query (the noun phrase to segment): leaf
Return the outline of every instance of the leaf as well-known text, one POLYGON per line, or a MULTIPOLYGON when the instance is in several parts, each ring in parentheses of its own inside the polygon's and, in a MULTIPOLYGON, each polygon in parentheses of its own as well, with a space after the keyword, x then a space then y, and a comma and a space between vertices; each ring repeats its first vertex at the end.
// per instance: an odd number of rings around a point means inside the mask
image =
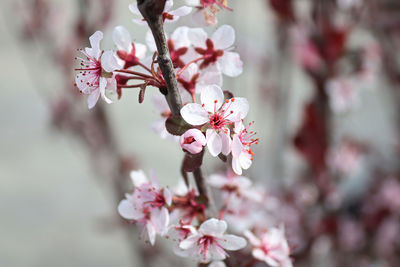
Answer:
POLYGON ((196 170, 201 167, 203 161, 204 149, 203 151, 197 154, 194 154, 186 153, 184 158, 183 160, 182 169, 186 172, 192 172, 196 170))
POLYGON ((168 132, 173 135, 180 136, 190 129, 193 128, 190 124, 186 123, 182 117, 178 116, 173 116, 169 118, 166 121, 165 125, 168 132))

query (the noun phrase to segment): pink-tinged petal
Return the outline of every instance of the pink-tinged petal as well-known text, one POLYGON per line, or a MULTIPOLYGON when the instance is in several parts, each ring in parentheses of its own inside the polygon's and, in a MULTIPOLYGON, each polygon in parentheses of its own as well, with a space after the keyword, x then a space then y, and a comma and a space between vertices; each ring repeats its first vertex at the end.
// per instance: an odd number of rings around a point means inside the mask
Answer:
POLYGON ((96 31, 94 34, 89 37, 89 39, 91 47, 88 51, 88 49, 86 49, 86 52, 90 52, 89 55, 97 59, 100 55, 101 53, 100 46, 100 42, 103 38, 103 33, 100 31, 96 31))
POLYGON ((163 187, 163 195, 165 199, 166 204, 169 206, 171 205, 172 201, 172 195, 169 189, 165 187, 164 189, 163 187))
POLYGON ((215 261, 211 262, 208 266, 209 267, 226 267, 226 264, 222 261, 215 261))
POLYGON ((235 122, 245 118, 247 116, 249 109, 249 104, 246 98, 239 97, 235 97, 233 103, 232 101, 224 105, 227 107, 226 114, 229 114, 226 118, 231 121, 235 122))
POLYGON ((222 49, 222 50, 226 49, 230 47, 234 44, 235 38, 235 33, 234 28, 229 25, 222 25, 215 31, 211 38, 214 44, 215 49, 222 49))
POLYGON ((243 153, 241 153, 239 157, 239 161, 240 161, 241 168, 246 170, 247 169, 251 166, 252 162, 251 158, 253 157, 248 153, 246 152, 243 153))
POLYGON ((233 155, 232 160, 232 168, 234 172, 238 175, 241 175, 242 174, 242 170, 239 159, 238 157, 234 157, 233 155))
POLYGON ((200 130, 196 129, 189 129, 187 132, 187 133, 195 138, 197 142, 204 146, 205 144, 206 146, 206 139, 204 135, 200 130))
POLYGON ((167 0, 164 7, 164 12, 165 12, 169 11, 172 7, 174 3, 173 0, 167 0))
POLYGON ((142 26, 147 25, 147 22, 145 20, 141 19, 132 19, 133 22, 138 25, 142 26))
POLYGON ((193 28, 188 30, 188 37, 192 45, 196 47, 200 47, 205 48, 206 46, 205 42, 208 37, 207 38, 207 33, 201 28, 193 28))
POLYGON ((183 47, 189 47, 190 45, 190 41, 188 38, 188 34, 189 28, 185 26, 181 26, 181 27, 176 28, 172 35, 171 34, 171 38, 174 42, 175 49, 183 47))
POLYGON ((235 77, 241 74, 243 70, 243 62, 242 62, 238 53, 225 51, 222 57, 219 58, 218 62, 220 66, 221 71, 226 75, 230 77, 235 77))
POLYGON ((235 124, 234 131, 235 133, 240 134, 245 128, 244 124, 243 124, 242 120, 238 120, 240 121, 236 121, 235 124))
POLYGON ((135 171, 131 171, 130 173, 130 177, 135 187, 138 187, 144 184, 149 183, 149 182, 143 170, 139 170, 135 171))
POLYGON ((114 52, 109 50, 104 52, 101 58, 101 63, 102 67, 106 72, 110 72, 110 73, 116 70, 121 68, 122 67, 118 64, 117 59, 114 54, 114 52))
POLYGON ((135 1, 133 4, 132 2, 129 6, 129 10, 134 14, 137 15, 141 15, 141 14, 137 6, 137 4, 135 1))
POLYGON ((222 85, 222 74, 220 70, 214 64, 212 65, 211 65, 203 71, 201 73, 198 79, 197 83, 203 86, 208 85, 218 85, 220 88, 222 85))
POLYGON ((204 263, 210 262, 212 260, 224 260, 227 256, 228 255, 223 248, 220 247, 215 244, 214 244, 210 246, 208 253, 205 260, 204 261, 204 257, 202 260, 204 263))
POLYGON ((107 85, 107 79, 103 77, 100 77, 99 82, 99 88, 102 99, 108 104, 111 104, 112 102, 112 100, 107 97, 105 93, 105 92, 107 85))
POLYGON ((232 251, 241 249, 245 247, 247 243, 245 239, 241 237, 233 235, 224 235, 218 242, 224 249, 228 250, 232 250, 232 251))
POLYGON ((192 235, 180 242, 179 247, 184 250, 187 250, 192 248, 196 246, 197 241, 201 238, 201 235, 196 233, 192 235))
POLYGON ((142 218, 144 216, 139 212, 137 211, 130 201, 126 200, 123 200, 119 203, 118 208, 118 213, 124 218, 130 220, 137 220, 142 218))
POLYGON ((207 111, 199 104, 195 103, 189 103, 184 106, 180 111, 181 115, 186 122, 192 125, 202 125, 206 123, 209 119, 207 111))
POLYGON ((165 235, 168 229, 169 219, 169 215, 168 210, 164 207, 160 208, 162 209, 154 209, 151 213, 151 221, 155 229, 156 233, 160 234, 161 236, 165 235))
POLYGON ((245 230, 243 234, 244 234, 245 237, 249 240, 252 245, 256 247, 261 246, 261 240, 260 240, 250 231, 249 230, 245 230))
POLYGON ((131 37, 129 32, 125 27, 121 26, 116 26, 114 29, 112 36, 112 38, 114 42, 119 50, 123 50, 129 52, 130 52, 132 44, 132 42, 131 37))
POLYGON ((148 237, 150 244, 154 246, 155 243, 156 233, 155 227, 153 225, 149 220, 146 224, 146 228, 148 235, 148 237))
POLYGON ((201 3, 200 4, 200 0, 185 0, 185 4, 189 6, 198 7, 199 7, 201 3))
POLYGON ((191 14, 192 8, 187 6, 183 6, 181 7, 176 9, 168 13, 174 16, 178 16, 179 17, 188 15, 190 12, 191 14))
MULTIPOLYGON (((254 249, 253 249, 252 253, 253 257, 261 261, 262 261, 266 262, 267 258, 267 255, 265 255, 264 251, 258 248, 254 249)), ((276 262, 275 262, 270 266, 278 266, 276 262)))
POLYGON ((196 64, 191 64, 181 73, 180 78, 182 78, 186 81, 190 81, 195 74, 198 73, 198 65, 196 64))
POLYGON ((211 113, 217 112, 224 102, 224 95, 222 90, 219 86, 215 85, 211 85, 204 88, 203 89, 201 93, 201 102, 204 106, 205 110, 206 110, 211 113))
POLYGON ((183 149, 184 149, 190 153, 193 154, 197 154, 201 152, 203 150, 203 146, 197 143, 194 143, 190 144, 183 144, 181 145, 183 149))
POLYGON ((222 130, 219 134, 221 138, 222 144, 222 148, 221 150, 222 154, 227 155, 231 152, 231 145, 232 141, 230 137, 230 132, 228 128, 226 133, 223 131, 222 130))
POLYGON ((213 129, 209 129, 206 131, 207 147, 211 155, 215 157, 219 155, 221 153, 222 149, 222 142, 221 138, 218 133, 214 130, 213 129))
POLYGON ((227 224, 225 221, 216 219, 214 218, 210 218, 212 219, 209 219, 200 225, 199 232, 200 233, 203 235, 208 235, 218 237, 222 237, 227 228, 227 224))
POLYGON ((212 186, 218 188, 220 188, 227 184, 228 182, 227 178, 224 176, 216 174, 212 174, 214 175, 210 175, 207 182, 212 186))
POLYGON ((234 178, 233 183, 242 189, 246 189, 250 187, 252 183, 250 179, 247 178, 242 176, 237 176, 239 177, 234 178))
POLYGON ((233 157, 238 158, 244 149, 244 148, 238 136, 238 135, 235 134, 233 137, 232 146, 232 153, 233 157))
POLYGON ((147 49, 147 48, 144 44, 138 43, 134 43, 135 47, 135 56, 140 59, 144 59, 146 55, 147 49))
POLYGON ((100 96, 100 91, 98 90, 96 90, 92 92, 88 97, 88 108, 91 109, 95 106, 98 101, 98 100, 100 96))

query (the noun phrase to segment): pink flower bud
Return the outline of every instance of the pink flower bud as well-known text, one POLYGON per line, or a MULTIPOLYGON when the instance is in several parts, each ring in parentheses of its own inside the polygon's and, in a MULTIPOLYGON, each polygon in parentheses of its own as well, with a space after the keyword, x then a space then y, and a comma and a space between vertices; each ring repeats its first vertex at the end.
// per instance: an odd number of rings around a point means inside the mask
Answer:
POLYGON ((183 149, 193 154, 196 154, 201 152, 203 148, 206 144, 206 139, 204 135, 200 130, 196 129, 190 129, 184 133, 180 138, 180 144, 183 149))

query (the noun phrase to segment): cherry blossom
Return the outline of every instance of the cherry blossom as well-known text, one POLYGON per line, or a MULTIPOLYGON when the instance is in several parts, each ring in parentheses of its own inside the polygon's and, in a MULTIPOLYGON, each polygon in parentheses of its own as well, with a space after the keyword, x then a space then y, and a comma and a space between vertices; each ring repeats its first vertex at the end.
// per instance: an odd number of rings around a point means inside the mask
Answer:
POLYGON ((192 125, 197 126, 207 124, 208 129, 206 131, 207 147, 211 154, 211 155, 216 156, 222 152, 225 155, 229 155, 231 143, 229 125, 236 121, 243 119, 247 114, 249 109, 249 105, 246 99, 240 97, 234 98, 224 101, 224 95, 220 87, 213 85, 204 88, 200 94, 201 102, 203 104, 193 103, 186 104, 181 110, 181 115, 186 122, 192 125))
MULTIPOLYGON (((176 22, 180 17, 188 15, 192 10, 192 8, 187 6, 183 6, 178 8, 174 10, 171 10, 172 7, 174 3, 173 0, 167 0, 165 4, 164 10, 162 15, 163 17, 164 22, 176 22)), ((138 8, 137 7, 137 3, 135 2, 131 4, 130 3, 129 8, 130 10, 133 14, 141 16, 141 14, 138 8)), ((140 19, 133 19, 133 23, 134 22, 140 25, 145 25, 148 23, 142 18, 140 19)))
POLYGON ((222 86, 222 75, 220 71, 214 66, 209 67, 206 71, 200 71, 197 64, 190 64, 186 69, 182 71, 178 78, 179 86, 188 92, 194 97, 194 93, 200 93, 206 87, 211 85, 215 85, 222 86))
POLYGON ((214 65, 226 75, 231 77, 235 77, 241 74, 243 69, 243 64, 238 53, 234 52, 229 52, 235 40, 235 31, 230 25, 221 25, 213 34, 211 38, 208 38, 207 33, 201 28, 193 28, 189 30, 188 37, 194 47, 196 52, 201 56, 202 60, 200 66, 200 70, 208 67, 214 65))
POLYGON ((266 232, 261 235, 261 239, 257 238, 253 233, 249 231, 245 231, 245 235, 249 240, 253 248, 252 253, 255 259, 266 262, 269 266, 290 267, 293 265, 289 256, 290 252, 290 249, 286 239, 283 226, 277 228, 271 228, 266 232))
POLYGON ((165 123, 168 118, 172 116, 172 113, 164 96, 160 95, 156 95, 151 98, 153 99, 152 100, 153 104, 158 111, 161 116, 161 118, 156 121, 152 123, 152 128, 155 133, 159 134, 159 135, 162 139, 166 139, 167 138, 171 140, 178 140, 178 137, 172 135, 166 130, 165 123))
POLYGON ((153 246, 154 246, 156 234, 165 235, 168 229, 169 219, 169 214, 166 206, 171 205, 172 199, 171 194, 167 188, 160 189, 156 183, 148 181, 143 171, 131 171, 131 178, 135 186, 135 189, 132 194, 126 194, 126 198, 119 203, 118 210, 119 214, 124 218, 130 220, 134 220, 137 224, 142 226, 143 228, 142 236, 148 239, 153 246))
POLYGON ((356 81, 350 78, 343 78, 339 77, 339 78, 332 79, 327 82, 326 90, 329 97, 329 103, 332 111, 339 114, 347 112, 357 107, 360 103, 359 88, 357 85, 356 81))
POLYGON ((225 0, 185 0, 185 1, 188 6, 192 6, 197 8, 197 10, 193 15, 193 19, 199 23, 201 25, 213 25, 217 24, 216 14, 220 9, 224 9, 231 10, 227 5, 227 1, 225 0))
POLYGON ((75 79, 76 85, 82 93, 89 95, 88 100, 88 105, 89 109, 93 108, 99 99, 100 95, 106 103, 113 103, 106 95, 106 91, 112 93, 116 91, 117 82, 116 81, 114 71, 121 68, 118 64, 113 51, 102 51, 100 48, 100 42, 103 38, 103 33, 100 31, 96 31, 89 39, 91 48, 88 47, 81 51, 85 58, 79 58, 81 67, 75 70, 79 72, 75 79))
POLYGON ((242 176, 229 175, 213 174, 211 175, 210 175, 207 182, 213 187, 220 189, 222 191, 227 192, 230 194, 235 194, 240 197, 242 196, 246 196, 252 184, 251 180, 246 177, 242 176))
POLYGON ((187 131, 181 136, 179 141, 182 148, 192 154, 196 154, 201 152, 206 144, 206 139, 204 135, 200 130, 196 129, 190 129, 187 131))
POLYGON ((180 242, 181 242, 189 236, 196 233, 196 229, 191 225, 177 225, 179 226, 173 225, 175 226, 171 226, 166 237, 173 242, 174 246, 173 247, 173 252, 177 255, 182 257, 186 257, 186 251, 182 250, 179 246, 180 242))
POLYGON ((258 139, 253 138, 256 133, 252 131, 249 131, 249 127, 253 124, 251 122, 246 128, 241 121, 235 123, 235 127, 234 131, 235 133, 233 137, 232 146, 232 168, 236 174, 241 175, 242 173, 242 169, 247 169, 251 166, 254 154, 251 149, 251 144, 258 144, 258 139))
POLYGON ((202 263, 208 263, 214 260, 224 260, 228 255, 225 250, 229 250, 232 251, 241 249, 246 246, 246 241, 244 238, 224 233, 227 229, 227 225, 225 221, 212 218, 202 223, 196 233, 191 234, 185 239, 181 241, 179 247, 185 252, 181 255, 191 257, 202 263))

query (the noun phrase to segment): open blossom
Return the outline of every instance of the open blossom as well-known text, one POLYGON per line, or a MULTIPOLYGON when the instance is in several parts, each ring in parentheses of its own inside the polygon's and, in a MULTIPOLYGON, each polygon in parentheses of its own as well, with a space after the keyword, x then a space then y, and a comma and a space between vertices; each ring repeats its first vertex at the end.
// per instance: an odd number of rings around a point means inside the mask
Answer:
POLYGON ((220 9, 224 9, 231 10, 227 5, 227 1, 225 0, 187 0, 185 1, 188 6, 193 6, 197 8, 197 10, 193 15, 193 19, 199 23, 199 24, 207 26, 208 25, 213 25, 217 24, 216 14, 220 9))
POLYGON ((114 55, 114 51, 102 51, 100 48, 100 42, 103 38, 103 33, 97 30, 89 39, 91 48, 88 47, 81 51, 85 58, 79 58, 81 67, 75 70, 79 71, 79 72, 75 79, 76 85, 82 93, 89 95, 88 100, 88 105, 89 109, 93 108, 97 102, 100 96, 101 96, 106 103, 113 103, 106 95, 106 91, 112 92, 116 92, 117 83, 116 82, 114 71, 120 68, 114 55))
POLYGON ((286 239, 283 226, 278 228, 271 228, 266 232, 262 234, 261 239, 257 238, 253 233, 249 231, 245 231, 245 235, 249 240, 253 247, 252 254, 258 260, 266 262, 268 265, 276 267, 291 267, 292 263, 290 257, 290 249, 286 239))
POLYGON ((223 25, 214 32, 211 38, 208 38, 207 33, 201 28, 194 28, 189 30, 188 37, 194 47, 196 52, 203 58, 200 65, 200 69, 204 69, 215 64, 219 70, 226 75, 231 77, 235 77, 241 74, 243 70, 243 64, 238 53, 234 52, 229 52, 235 40, 235 31, 230 25, 223 25))
POLYGON ((207 124, 208 129, 206 131, 207 147, 211 154, 211 155, 216 156, 222 152, 224 155, 228 155, 230 151, 231 142, 229 126, 234 122, 243 119, 247 114, 249 109, 249 105, 246 99, 238 97, 224 101, 224 95, 220 87, 213 85, 203 89, 200 96, 201 100, 201 104, 195 103, 186 104, 181 110, 181 115, 186 122, 192 125, 197 126, 207 124))
MULTIPOLYGON (((178 8, 174 10, 171 10, 172 7, 174 3, 173 0, 167 0, 165 4, 164 10, 162 14, 164 22, 174 22, 178 20, 181 16, 185 16, 189 14, 192 10, 192 8, 187 6, 183 6, 178 8)), ((141 14, 138 8, 137 7, 137 3, 135 2, 131 4, 130 3, 129 8, 130 10, 133 14, 141 16, 141 14)), ((133 23, 134 22, 140 25, 145 25, 147 22, 142 18, 140 19, 133 19, 133 23)))
POLYGON ((145 45, 140 43, 136 43, 132 42, 131 36, 129 32, 125 27, 121 26, 114 27, 112 38, 118 49, 117 54, 118 58, 124 64, 123 68, 125 69, 138 65, 139 61, 144 59, 146 54, 147 49, 145 45))
POLYGON ((206 139, 204 135, 200 130, 196 129, 190 129, 184 133, 180 138, 180 144, 183 149, 191 153, 192 154, 196 154, 201 152, 206 144, 206 139))
POLYGON ((241 121, 235 123, 235 127, 234 131, 235 133, 233 137, 232 146, 232 168, 236 174, 241 175, 242 173, 242 169, 247 169, 251 166, 253 159, 254 154, 251 149, 251 144, 258 144, 258 139, 253 138, 256 133, 248 129, 252 123, 250 123, 246 128, 241 121))
POLYGON ((251 180, 246 177, 242 176, 229 175, 213 174, 211 175, 210 175, 207 182, 213 187, 217 188, 224 192, 235 194, 240 197, 242 196, 246 196, 248 192, 252 192, 248 189, 250 189, 252 183, 251 180))
POLYGON ((230 250, 232 251, 241 249, 246 246, 246 239, 234 235, 224 234, 227 229, 227 225, 225 221, 212 218, 201 224, 197 232, 193 233, 181 242, 179 246, 184 252, 182 256, 192 257, 202 263, 208 263, 215 260, 217 261, 225 259, 228 255, 225 250, 230 250))
POLYGON ((135 186, 135 189, 132 194, 126 194, 126 198, 119 203, 118 210, 119 214, 124 218, 130 220, 134 220, 135 222, 143 227, 142 235, 149 240, 152 245, 154 246, 156 234, 165 235, 168 229, 169 219, 169 214, 166 206, 171 205, 172 199, 171 194, 167 188, 160 189, 157 184, 148 181, 143 171, 131 171, 131 178, 135 186))

